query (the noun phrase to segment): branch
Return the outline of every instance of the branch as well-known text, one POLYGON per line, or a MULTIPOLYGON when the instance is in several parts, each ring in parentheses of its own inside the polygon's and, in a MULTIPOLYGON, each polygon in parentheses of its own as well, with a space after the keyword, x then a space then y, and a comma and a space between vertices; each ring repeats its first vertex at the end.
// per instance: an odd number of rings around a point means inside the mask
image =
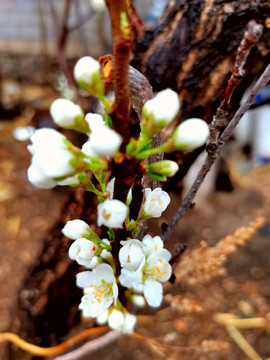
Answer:
POLYGON ((122 337, 123 335, 121 332, 117 331, 113 330, 115 331, 111 331, 103 336, 96 339, 88 342, 83 345, 77 349, 73 351, 58 357, 54 359, 57 360, 76 360, 82 358, 82 357, 87 355, 92 352, 100 349, 105 347, 115 341, 122 337))
MULTIPOLYGON (((77 334, 71 338, 60 344, 56 346, 46 348, 34 345, 22 339, 17 335, 13 333, 9 332, 3 333, 0 334, 0 343, 5 341, 9 341, 16 345, 21 349, 31 354, 38 356, 48 356, 57 354, 66 350, 73 346, 76 343, 90 336, 99 334, 107 330, 109 328, 106 326, 99 326, 101 327, 91 328, 83 331, 77 334)), ((99 338, 93 341, 93 342, 97 340, 104 338, 99 336, 99 338)), ((107 335, 111 333, 105 334, 107 335)))
POLYGON ((50 0, 49 3, 51 13, 54 24, 55 31, 57 35, 57 55, 59 66, 61 70, 64 74, 67 79, 69 84, 77 88, 71 72, 68 66, 68 64, 64 49, 65 47, 69 32, 67 25, 68 17, 70 8, 71 0, 65 0, 65 5, 63 19, 61 27, 58 26, 59 21, 54 7, 53 0, 50 0))
POLYGON ((207 149, 214 149, 216 145, 221 129, 227 125, 228 116, 228 112, 230 104, 230 100, 235 88, 239 85, 243 78, 245 74, 244 67, 245 63, 250 51, 260 38, 263 32, 263 27, 261 24, 257 24, 255 20, 251 20, 248 24, 247 29, 241 42, 238 48, 235 62, 232 74, 229 80, 226 88, 223 93, 221 103, 216 113, 210 126, 210 136, 207 145, 207 149))
POLYGON ((209 152, 204 163, 188 193, 184 199, 181 205, 172 219, 167 228, 164 232, 162 237, 164 241, 169 237, 175 225, 188 210, 194 207, 193 201, 196 194, 206 176, 210 170, 212 165, 215 161, 221 152, 224 146, 227 142, 231 136, 235 128, 244 114, 245 114, 250 107, 256 97, 260 92, 266 85, 270 80, 270 63, 267 67, 259 79, 254 86, 247 98, 240 107, 219 139, 217 145, 215 152, 209 152))

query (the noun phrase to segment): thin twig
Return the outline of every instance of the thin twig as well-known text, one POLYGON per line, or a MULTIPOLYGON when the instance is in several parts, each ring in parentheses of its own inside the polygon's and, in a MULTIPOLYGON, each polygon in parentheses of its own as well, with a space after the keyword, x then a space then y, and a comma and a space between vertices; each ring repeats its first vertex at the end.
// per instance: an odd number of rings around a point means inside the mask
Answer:
POLYGON ((261 24, 257 24, 255 20, 251 20, 248 24, 247 29, 244 34, 243 38, 238 48, 235 62, 232 74, 229 80, 226 88, 223 93, 221 103, 216 113, 210 126, 210 136, 207 143, 207 148, 210 149, 215 150, 215 149, 220 132, 220 130, 226 126, 228 120, 230 101, 231 97, 236 87, 239 85, 245 74, 244 67, 245 63, 250 51, 253 47, 259 40, 263 32, 263 27, 261 24))
POLYGON ((235 114, 227 127, 224 131, 219 140, 215 152, 210 152, 207 156, 204 163, 201 168, 195 180, 183 201, 181 205, 172 219, 167 228, 164 232, 162 237, 164 241, 167 240, 176 224, 187 211, 188 210, 194 207, 193 201, 196 194, 206 176, 210 170, 213 164, 221 152, 224 146, 227 142, 231 136, 235 128, 244 114, 245 114, 250 107, 256 97, 266 85, 270 80, 270 63, 256 83, 246 99, 235 114))
POLYGON ((114 342, 123 336, 122 332, 117 331, 113 330, 115 331, 111 331, 103 336, 96 339, 88 342, 83 345, 77 349, 61 356, 58 357, 54 360, 76 360, 81 358, 84 356, 88 355, 92 352, 100 349, 105 347, 114 342))

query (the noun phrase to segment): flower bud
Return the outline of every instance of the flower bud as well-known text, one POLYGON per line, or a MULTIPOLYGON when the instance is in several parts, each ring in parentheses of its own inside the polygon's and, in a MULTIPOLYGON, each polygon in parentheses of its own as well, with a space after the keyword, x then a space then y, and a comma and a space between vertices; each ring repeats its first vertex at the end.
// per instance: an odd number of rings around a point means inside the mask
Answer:
POLYGON ((85 222, 79 219, 75 219, 75 220, 68 221, 62 230, 62 233, 67 237, 73 240, 79 239, 85 235, 87 235, 90 229, 89 225, 85 222))
POLYGON ((78 83, 90 93, 97 96, 99 95, 103 95, 104 87, 100 75, 100 64, 96 60, 89 56, 85 56, 78 60, 74 68, 74 77, 78 83))
POLYGON ((136 316, 133 315, 128 313, 124 313, 118 310, 114 309, 111 313, 108 318, 108 324, 112 329, 121 331, 124 333, 133 333, 134 329, 136 325, 136 316))
POLYGON ((97 246, 91 241, 87 239, 83 238, 79 238, 73 242, 69 249, 69 256, 72 260, 76 260, 79 265, 88 266, 91 262, 94 256, 97 249, 97 246))
POLYGON ((159 132, 161 129, 172 121, 178 112, 180 107, 179 99, 177 93, 170 89, 167 89, 160 92, 152 99, 146 102, 143 107, 142 114, 143 118, 142 123, 142 132, 153 135, 159 132))
POLYGON ((152 163, 152 164, 147 165, 146 173, 147 172, 155 174, 171 177, 175 175, 175 174, 179 169, 178 165, 176 162, 168 160, 163 160, 161 161, 152 163))
POLYGON ((40 167, 37 162, 32 162, 32 163, 28 169, 28 178, 31 183, 35 186, 42 189, 49 189, 54 187, 58 184, 51 178, 46 176, 40 167))
POLYGON ((119 149, 122 142, 122 138, 119 134, 105 126, 95 127, 90 136, 90 140, 84 144, 82 148, 82 152, 89 156, 100 157, 112 157, 119 149))
POLYGON ((98 213, 98 217, 97 220, 98 226, 104 225, 110 228, 122 228, 128 212, 128 208, 125 204, 120 201, 115 199, 113 200, 107 199, 102 203, 97 206, 98 213))
POLYGON ((172 139, 174 139, 175 145, 176 148, 180 148, 184 150, 191 150, 199 147, 203 145, 206 141, 209 135, 209 128, 207 123, 201 119, 195 118, 190 119, 186 120, 179 125, 172 136, 172 139))
POLYGON ((89 126, 91 130, 92 131, 93 131, 99 127, 101 126, 105 126, 105 122, 100 114, 94 113, 87 113, 85 117, 85 119, 89 126))
POLYGON ((54 179, 66 177, 72 175, 77 170, 83 171, 86 165, 82 160, 77 157, 78 150, 61 134, 54 129, 44 128, 42 129, 38 129, 31 138, 32 144, 28 146, 28 149, 33 156, 32 163, 36 163, 40 168, 46 177, 54 179))
POLYGON ((54 122, 58 125, 64 128, 76 130, 80 132, 86 133, 90 131, 88 124, 84 118, 84 112, 80 106, 67 99, 56 99, 52 104, 50 108, 50 112, 54 122))

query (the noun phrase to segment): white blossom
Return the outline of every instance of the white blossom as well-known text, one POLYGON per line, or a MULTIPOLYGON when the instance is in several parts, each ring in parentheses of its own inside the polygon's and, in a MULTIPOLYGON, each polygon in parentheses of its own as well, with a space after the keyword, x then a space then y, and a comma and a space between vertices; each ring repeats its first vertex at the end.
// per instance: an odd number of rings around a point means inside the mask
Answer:
POLYGON ((146 188, 145 191, 145 199, 144 210, 146 214, 146 215, 150 215, 153 217, 160 217, 163 211, 166 209, 170 202, 170 198, 167 192, 163 191, 161 188, 157 188, 152 191, 150 188, 146 188))
MULTIPOLYGON (((113 199, 114 189, 115 182, 115 178, 112 178, 108 183, 106 187, 106 190, 110 193, 110 197, 108 198, 113 199)), ((130 188, 128 193, 127 198, 128 203, 130 203, 132 199, 132 189, 130 188)))
POLYGON ((148 116, 152 114, 154 122, 159 123, 164 122, 164 125, 169 124, 174 118, 179 111, 180 105, 178 95, 176 92, 170 89, 167 89, 160 92, 152 99, 146 102, 143 108, 143 115, 147 114, 148 116))
POLYGON ((143 285, 143 293, 145 298, 147 302, 150 306, 157 307, 161 304, 163 292, 162 285, 161 283, 168 281, 172 274, 172 270, 169 262, 171 255, 168 250, 164 249, 156 251, 146 258, 145 262, 143 261, 137 270, 133 271, 122 268, 121 273, 119 280, 122 285, 128 288, 138 288, 138 286, 143 285))
POLYGON ((120 201, 115 199, 113 200, 108 199, 101 203, 97 206, 98 214, 97 222, 98 226, 104 225, 108 227, 115 228, 122 228, 128 212, 128 208, 125 204, 120 201))
POLYGON ((85 271, 77 274, 77 286, 84 289, 84 295, 81 300, 79 307, 82 311, 84 317, 96 317, 100 315, 108 309, 113 302, 115 306, 116 305, 118 294, 118 289, 115 277, 113 273, 113 269, 107 264, 101 264, 96 267, 93 271, 85 271))
POLYGON ((173 137, 177 146, 185 145, 185 149, 189 150, 194 149, 203 145, 206 141, 209 135, 209 128, 207 123, 201 119, 195 118, 190 119, 186 120, 179 125, 175 131, 173 137))
POLYGON ((67 237, 73 240, 75 240, 83 237, 83 236, 88 234, 88 230, 90 230, 90 228, 88 224, 82 220, 78 219, 74 219, 74 220, 67 221, 67 222, 63 229, 62 228, 62 233, 67 237))
POLYGON ((145 307, 146 304, 145 301, 144 297, 141 295, 135 294, 131 296, 131 300, 134 305, 139 308, 141 308, 145 307))
POLYGON ((109 312, 107 309, 106 311, 101 314, 100 315, 96 317, 96 323, 101 326, 101 325, 105 325, 106 324, 108 320, 109 312))
POLYGON ((128 313, 124 313, 118 310, 115 309, 109 314, 108 319, 108 324, 112 329, 120 331, 124 333, 124 334, 128 334, 133 333, 134 329, 136 325, 136 316, 133 315, 128 313))
POLYGON ((74 77, 79 83, 82 79, 83 82, 90 83, 92 82, 93 74, 100 71, 100 65, 98 61, 93 58, 89 56, 85 56, 85 57, 80 58, 77 62, 74 68, 74 77))
POLYGON ((89 126, 92 132, 93 131, 100 127, 106 126, 102 116, 100 114, 94 113, 87 113, 85 117, 85 119, 89 126))
POLYGON ((91 156, 88 152, 95 154, 96 157, 112 157, 119 149, 122 142, 122 137, 117 133, 113 130, 110 129, 106 126, 96 126, 90 136, 88 141, 83 146, 82 150, 85 154, 91 156))
POLYGON ((146 256, 148 256, 153 253, 162 249, 163 249, 164 245, 163 241, 160 237, 160 236, 151 237, 150 235, 145 235, 143 239, 142 240, 142 244, 144 245, 143 250, 146 256))
POLYGON ((121 245, 123 245, 119 252, 119 259, 120 263, 123 268, 131 270, 136 271, 145 257, 145 254, 143 248, 143 243, 140 241, 136 239, 131 239, 133 240, 121 241, 120 240, 121 245))
POLYGON ((31 138, 32 144, 28 146, 28 149, 33 156, 32 161, 33 165, 37 163, 42 171, 46 177, 51 178, 55 178, 65 176, 70 174, 74 172, 74 168, 70 163, 74 158, 73 154, 67 147, 65 143, 65 137, 53 129, 49 129, 45 128, 37 130, 31 138))
POLYGON ((50 112, 54 122, 58 125, 65 128, 74 127, 75 124, 76 126, 76 120, 83 121, 84 115, 82 108, 78 105, 67 99, 56 99, 52 104, 50 108, 50 112))
POLYGON ((80 239, 75 240, 70 247, 68 252, 69 256, 72 260, 76 260, 79 265, 88 266, 90 265, 93 258, 97 249, 97 246, 91 241, 87 239, 83 238, 78 238, 80 239))
POLYGON ((45 189, 49 189, 55 187, 57 184, 56 180, 55 182, 51 177, 46 176, 44 172, 37 162, 35 161, 36 162, 32 162, 32 163, 28 169, 28 178, 31 183, 35 186, 39 188, 45 189))

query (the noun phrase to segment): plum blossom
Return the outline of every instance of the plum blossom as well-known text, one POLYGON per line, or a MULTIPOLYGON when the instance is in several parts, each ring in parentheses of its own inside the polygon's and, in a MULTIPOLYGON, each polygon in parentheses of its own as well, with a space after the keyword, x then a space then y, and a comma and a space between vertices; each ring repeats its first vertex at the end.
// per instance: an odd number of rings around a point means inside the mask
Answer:
POLYGON ((115 228, 121 228, 123 227, 123 223, 125 220, 128 213, 128 208, 125 204, 118 200, 114 199, 112 200, 108 199, 101 203, 97 206, 98 214, 97 222, 98 226, 104 225, 108 227, 115 228))
POLYGON ((73 219, 75 220, 68 221, 62 230, 62 233, 67 237, 73 240, 75 240, 81 238, 85 235, 87 235, 90 229, 89 225, 85 222, 83 220, 77 219, 73 219))
POLYGON ((206 141, 209 135, 209 128, 207 123, 201 119, 195 118, 190 119, 186 120, 179 125, 175 131, 172 138, 175 140, 176 147, 178 146, 183 147, 184 144, 186 150, 191 150, 199 147, 203 145, 206 141))
POLYGON ((87 113, 85 117, 85 119, 89 126, 91 131, 93 131, 98 128, 101 127, 106 126, 102 116, 100 114, 94 113, 87 113))
POLYGON ((146 256, 148 256, 155 252, 160 250, 163 249, 164 245, 163 240, 159 237, 161 236, 156 236, 152 238, 150 235, 145 235, 143 239, 142 240, 142 244, 144 245, 143 249, 146 256))
POLYGON ((89 156, 100 157, 112 157, 119 149, 122 142, 122 137, 118 133, 104 125, 104 126, 100 125, 94 127, 88 141, 84 144, 82 148, 82 152, 89 156))
POLYGON ((118 289, 113 271, 113 269, 107 264, 101 264, 91 271, 85 271, 77 274, 77 286, 84 289, 84 295, 81 300, 79 307, 82 311, 83 317, 96 317, 100 315, 106 311, 111 305, 113 302, 115 306, 116 305, 118 294, 118 289))
POLYGON ((78 60, 74 68, 74 77, 77 82, 91 93, 95 95, 102 94, 104 89, 100 76, 100 65, 98 61, 93 58, 89 56, 84 56, 78 60))
POLYGON ((119 280, 122 285, 128 288, 133 288, 138 292, 142 291, 147 302, 151 306, 156 307, 161 304, 163 291, 161 283, 168 281, 171 278, 172 270, 169 260, 171 259, 171 255, 169 251, 163 248, 163 242, 159 236, 153 238, 149 235, 146 235, 142 241, 142 249, 145 255, 142 259, 138 267, 134 267, 133 270, 126 267, 122 267, 119 280))
POLYGON ((167 89, 160 92, 152 99, 146 102, 143 108, 143 116, 148 115, 153 115, 153 121, 158 124, 163 122, 164 126, 172 121, 178 112, 180 107, 179 99, 177 93, 170 89, 167 89))
POLYGON ((52 104, 50 108, 50 112, 54 122, 58 125, 65 128, 73 128, 78 123, 84 122, 84 113, 81 107, 78 105, 67 99, 56 99, 52 104))
POLYGON ((116 309, 115 309, 109 314, 108 319, 108 324, 112 329, 120 331, 124 333, 124 334, 128 334, 133 333, 134 329, 136 325, 136 316, 133 315, 129 313, 123 313, 123 312, 116 309))
POLYGON ((28 149, 33 156, 30 173, 29 180, 37 183, 40 182, 42 186, 42 175, 44 179, 45 184, 48 178, 52 179, 65 176, 74 173, 75 169, 71 164, 73 160, 76 160, 74 155, 68 148, 65 137, 54 129, 45 128, 36 130, 31 139, 32 145, 28 145, 28 149))
MULTIPOLYGON (((108 198, 113 199, 114 189, 115 182, 115 178, 112 178, 108 183, 106 187, 106 190, 110 193, 110 197, 108 198)), ((127 197, 127 201, 130 205, 130 203, 132 199, 132 190, 130 187, 127 197)))
POLYGON ((80 239, 75 240, 70 247, 68 252, 69 256, 72 260, 76 260, 79 265, 88 266, 90 265, 93 258, 97 250, 97 246, 91 241, 87 239, 83 238, 78 238, 80 239))
POLYGON ((153 217, 160 217, 163 211, 166 209, 170 202, 170 198, 167 192, 163 191, 161 188, 157 188, 152 191, 150 188, 146 188, 145 191, 145 199, 144 210, 146 215, 150 215, 153 217))
POLYGON ((123 245, 119 252, 119 259, 122 267, 129 270, 136 271, 145 257, 145 254, 143 248, 143 243, 140 241, 136 239, 132 239, 132 240, 123 241, 119 242, 123 245))

